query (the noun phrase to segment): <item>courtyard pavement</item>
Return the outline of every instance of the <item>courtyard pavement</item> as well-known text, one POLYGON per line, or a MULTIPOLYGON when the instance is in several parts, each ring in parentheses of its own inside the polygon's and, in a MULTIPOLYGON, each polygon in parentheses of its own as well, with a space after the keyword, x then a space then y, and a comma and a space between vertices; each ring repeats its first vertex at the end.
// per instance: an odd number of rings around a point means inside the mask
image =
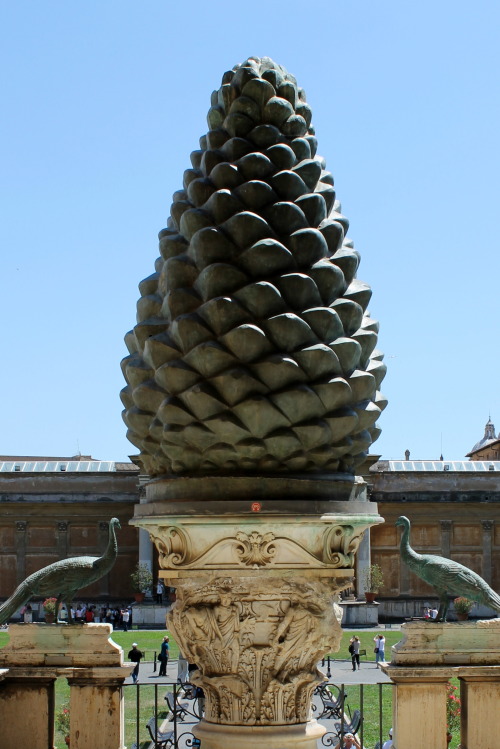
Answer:
MULTIPOLYGON (((374 661, 367 660, 362 657, 360 669, 354 672, 350 660, 331 659, 330 664, 330 668, 331 676, 329 681, 337 685, 344 684, 367 684, 390 683, 390 679, 377 667, 374 661)), ((161 679, 158 675, 159 667, 159 663, 156 664, 156 673, 154 670, 154 664, 150 661, 142 661, 140 665, 139 676, 139 683, 144 684, 153 684, 161 679)), ((162 681, 176 682, 177 676, 177 660, 172 659, 168 661, 167 672, 167 677, 161 677, 162 681)), ((327 661, 324 666, 319 664, 320 670, 327 674, 327 661)), ((132 684, 132 677, 128 677, 124 684, 132 684)))

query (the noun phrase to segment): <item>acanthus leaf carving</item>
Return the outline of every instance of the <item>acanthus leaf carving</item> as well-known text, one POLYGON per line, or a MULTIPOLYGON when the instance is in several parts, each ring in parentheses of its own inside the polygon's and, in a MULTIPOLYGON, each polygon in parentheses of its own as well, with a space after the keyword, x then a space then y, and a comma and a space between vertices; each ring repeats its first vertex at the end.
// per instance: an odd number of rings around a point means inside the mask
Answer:
POLYGON ((273 542, 275 539, 274 533, 270 532, 263 534, 254 531, 249 534, 241 531, 236 534, 236 552, 241 562, 248 566, 259 567, 270 563, 276 553, 276 546, 273 542))
MULTIPOLYGON (((311 692, 323 677, 316 665, 325 652, 337 646, 341 632, 331 599, 332 589, 337 583, 301 578, 292 581, 269 577, 236 574, 235 577, 213 577, 200 586, 200 579, 183 578, 177 581, 177 600, 169 616, 169 625, 186 657, 201 668, 192 679, 204 688, 207 700, 206 717, 213 722, 230 724, 263 725, 306 722, 309 718, 311 692)), ((262 538, 260 544, 272 543, 273 539, 262 538)))

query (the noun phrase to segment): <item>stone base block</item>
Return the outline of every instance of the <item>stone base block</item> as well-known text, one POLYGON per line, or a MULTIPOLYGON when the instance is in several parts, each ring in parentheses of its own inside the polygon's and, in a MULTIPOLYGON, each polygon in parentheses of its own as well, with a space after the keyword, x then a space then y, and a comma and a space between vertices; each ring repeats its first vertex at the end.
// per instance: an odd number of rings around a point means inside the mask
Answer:
POLYGON ((219 725, 202 721, 194 728, 194 734, 200 739, 203 749, 245 749, 255 749, 259 747, 270 749, 317 749, 317 742, 327 730, 314 719, 304 724, 263 726, 219 725))
POLYGON ((392 648, 392 665, 405 666, 416 665, 420 666, 457 665, 500 665, 500 619, 480 621, 468 621, 451 623, 417 622, 406 623, 401 628, 403 639, 392 648))
POLYGON ((131 624, 141 626, 152 626, 156 625, 162 627, 166 627, 166 616, 170 607, 157 605, 145 604, 134 604, 133 609, 133 620, 131 624))
POLYGON ((9 625, 10 640, 0 651, 0 666, 38 667, 45 666, 80 667, 96 666, 101 667, 123 665, 123 650, 111 640, 112 626, 108 624, 93 624, 75 625, 38 623, 35 624, 9 625))
POLYGON ((366 627, 378 626, 378 616, 379 604, 375 602, 373 603, 360 602, 356 601, 351 602, 343 601, 339 604, 343 610, 342 626, 357 627, 357 626, 366 627))

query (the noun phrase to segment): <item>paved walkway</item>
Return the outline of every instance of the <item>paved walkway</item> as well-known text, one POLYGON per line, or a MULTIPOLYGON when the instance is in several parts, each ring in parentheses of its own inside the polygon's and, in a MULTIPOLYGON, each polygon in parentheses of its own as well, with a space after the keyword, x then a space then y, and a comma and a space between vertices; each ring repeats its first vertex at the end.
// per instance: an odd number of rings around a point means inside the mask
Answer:
MULTIPOLYGON (((361 668, 353 672, 352 667, 351 660, 341 659, 330 660, 330 670, 331 676, 329 680, 335 684, 366 684, 389 683, 390 679, 377 667, 374 661, 361 657, 361 668)), ((157 661, 155 673, 153 662, 147 661, 142 661, 140 666, 139 677, 139 682, 145 684, 153 684, 161 679, 158 675, 159 669, 159 664, 157 661)), ((175 682, 177 679, 177 660, 171 660, 168 661, 167 672, 167 678, 161 676, 162 680, 175 682)), ((328 664, 325 660, 325 666, 319 666, 322 671, 327 675, 328 664)), ((126 684, 132 683, 131 677, 127 677, 126 684)))

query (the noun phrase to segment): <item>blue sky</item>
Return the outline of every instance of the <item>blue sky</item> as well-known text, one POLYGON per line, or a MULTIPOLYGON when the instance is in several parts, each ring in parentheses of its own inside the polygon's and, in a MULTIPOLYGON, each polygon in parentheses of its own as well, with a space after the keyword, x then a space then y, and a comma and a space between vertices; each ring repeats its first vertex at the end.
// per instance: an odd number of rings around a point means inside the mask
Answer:
POLYGON ((389 367, 383 390, 390 402, 379 424, 384 432, 372 449, 386 458, 402 457, 407 447, 413 457, 460 459, 482 435, 489 412, 500 430, 498 319, 500 265, 498 247, 500 4, 486 0, 479 3, 341 0, 235 3, 95 1, 31 3, 21 0, 0 9, 0 61, 2 73, 1 159, 0 182, 2 270, 0 284, 3 353, 0 380, 2 399, 0 454, 72 455, 79 452, 103 459, 123 459, 137 450, 126 441, 119 396, 123 383, 118 363, 126 353, 122 335, 134 325, 138 283, 152 272, 157 252, 157 232, 166 225, 172 193, 181 187, 183 172, 206 127, 210 96, 226 70, 251 55, 268 55, 289 69, 306 90, 321 152, 335 178, 337 194, 351 225, 349 233, 362 257, 358 276, 372 286, 371 314, 381 322, 380 344, 389 367))

